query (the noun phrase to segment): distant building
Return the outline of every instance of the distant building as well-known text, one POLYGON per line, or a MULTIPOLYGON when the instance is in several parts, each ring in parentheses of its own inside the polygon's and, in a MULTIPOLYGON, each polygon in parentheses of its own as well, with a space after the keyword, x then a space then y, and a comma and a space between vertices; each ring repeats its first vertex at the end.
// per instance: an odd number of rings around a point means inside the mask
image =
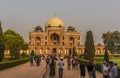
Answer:
MULTIPOLYGON (((29 51, 33 50, 37 53, 35 54, 49 54, 53 53, 53 51, 52 53, 53 49, 57 51, 56 52, 57 54, 61 54, 65 55, 69 53, 69 49, 75 47, 78 54, 83 54, 84 52, 84 50, 85 46, 81 44, 81 36, 80 32, 76 31, 76 30, 73 26, 69 26, 67 29, 67 31, 65 31, 65 27, 64 22, 57 17, 53 17, 47 21, 45 25, 45 30, 44 32, 41 26, 34 27, 36 28, 33 31, 29 32, 29 51)), ((103 54, 104 52, 104 46, 102 45, 95 45, 96 53, 97 54, 103 54)))

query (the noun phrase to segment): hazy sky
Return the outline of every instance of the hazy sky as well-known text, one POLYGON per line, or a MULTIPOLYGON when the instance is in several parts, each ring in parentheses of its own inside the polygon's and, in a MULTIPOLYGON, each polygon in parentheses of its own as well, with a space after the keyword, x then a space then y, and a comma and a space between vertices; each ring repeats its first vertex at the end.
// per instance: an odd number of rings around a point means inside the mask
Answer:
POLYGON ((0 19, 2 23, 2 26, 5 32, 6 29, 10 29, 14 30, 23 36, 26 42, 28 42, 28 32, 32 30, 34 27, 39 25, 43 27, 44 29, 45 25, 45 22, 56 14, 60 19, 64 21, 66 29, 69 25, 76 27, 79 32, 80 30, 82 37, 82 43, 84 44, 86 33, 86 31, 90 30, 93 32, 94 38, 95 43, 101 43, 102 41, 102 34, 108 31, 120 31, 120 0, 0 0, 0 19))

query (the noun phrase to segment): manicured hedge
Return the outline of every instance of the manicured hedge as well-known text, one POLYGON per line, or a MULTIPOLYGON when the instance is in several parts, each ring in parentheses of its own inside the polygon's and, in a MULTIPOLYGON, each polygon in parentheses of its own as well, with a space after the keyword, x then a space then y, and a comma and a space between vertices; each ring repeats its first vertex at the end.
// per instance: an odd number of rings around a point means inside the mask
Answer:
MULTIPOLYGON (((120 57, 120 54, 114 54, 113 57, 120 57)), ((104 55, 95 55, 95 57, 104 57, 104 55)), ((110 56, 110 55, 109 54, 109 56, 110 56)))
POLYGON ((29 61, 29 58, 25 58, 21 59, 15 60, 10 61, 0 62, 0 70, 8 68, 19 65, 25 63, 29 61))
POLYGON ((76 58, 76 60, 78 60, 80 62, 88 63, 88 60, 80 58, 76 58))
POLYGON ((103 62, 104 57, 94 57, 94 61, 97 62, 103 62))

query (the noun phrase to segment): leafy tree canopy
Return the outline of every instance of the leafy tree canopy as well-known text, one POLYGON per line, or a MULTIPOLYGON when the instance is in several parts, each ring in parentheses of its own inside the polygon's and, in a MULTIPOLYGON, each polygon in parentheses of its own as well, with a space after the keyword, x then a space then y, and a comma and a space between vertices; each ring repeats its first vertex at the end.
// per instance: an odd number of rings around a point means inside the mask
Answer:
POLYGON ((26 50, 28 48, 28 44, 24 42, 24 40, 22 36, 19 36, 21 35, 17 33, 13 30, 9 29, 4 32, 4 36, 6 41, 5 46, 7 50, 10 50, 10 54, 12 59, 16 58, 15 59, 21 58, 20 57, 20 50, 23 49, 21 50, 26 50))
POLYGON ((24 40, 22 36, 19 36, 21 35, 17 33, 13 30, 9 29, 4 32, 4 36, 6 41, 6 49, 8 49, 9 50, 11 46, 15 43, 18 43, 16 44, 20 45, 20 49, 23 49, 23 45, 25 44, 24 40))
POLYGON ((120 32, 118 31, 110 32, 109 30, 107 33, 103 33, 102 38, 105 45, 106 46, 107 46, 109 51, 113 54, 116 52, 119 52, 120 50, 120 32))

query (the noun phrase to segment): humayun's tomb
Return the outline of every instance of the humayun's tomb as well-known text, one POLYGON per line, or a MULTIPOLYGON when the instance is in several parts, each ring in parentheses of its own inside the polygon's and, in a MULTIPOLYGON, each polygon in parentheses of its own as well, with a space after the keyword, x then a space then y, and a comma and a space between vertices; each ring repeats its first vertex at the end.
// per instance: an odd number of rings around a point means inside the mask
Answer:
MULTIPOLYGON (((65 55, 69 53, 69 49, 74 47, 76 48, 76 52, 79 54, 83 54, 84 52, 84 50, 85 46, 81 44, 81 33, 76 30, 73 26, 68 26, 67 30, 65 32, 65 26, 64 22, 57 17, 56 16, 51 18, 45 23, 45 28, 44 32, 41 26, 39 26, 35 27, 33 31, 29 32, 29 51, 33 50, 37 53, 35 54, 48 54, 52 53, 52 50, 55 49, 56 49, 57 54, 61 54, 65 55)), ((95 54, 104 54, 104 46, 99 44, 94 46, 96 47, 95 48, 96 52, 95 54)))

